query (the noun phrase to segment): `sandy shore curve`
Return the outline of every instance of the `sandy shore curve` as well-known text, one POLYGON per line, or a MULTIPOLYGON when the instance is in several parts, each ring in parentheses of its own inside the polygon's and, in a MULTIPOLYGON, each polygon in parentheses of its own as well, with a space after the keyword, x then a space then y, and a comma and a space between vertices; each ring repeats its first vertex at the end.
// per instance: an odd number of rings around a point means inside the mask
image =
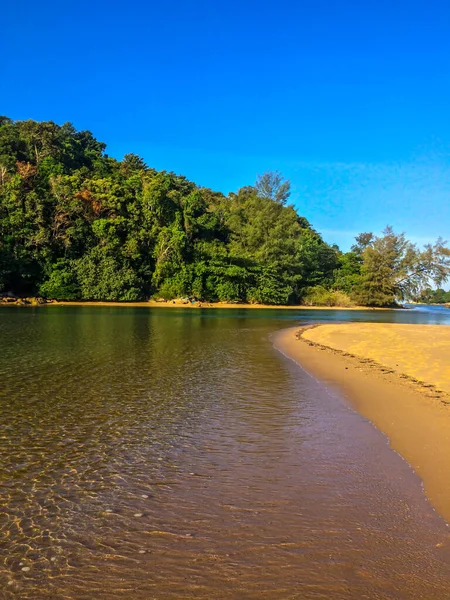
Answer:
POLYGON ((305 370, 322 381, 330 390, 343 394, 353 407, 371 421, 387 436, 392 447, 408 462, 421 478, 428 498, 439 513, 450 523, 450 327, 435 325, 413 325, 370 323, 348 323, 344 324, 327 324, 300 329, 296 327, 278 332, 273 336, 274 346, 301 365, 305 370))

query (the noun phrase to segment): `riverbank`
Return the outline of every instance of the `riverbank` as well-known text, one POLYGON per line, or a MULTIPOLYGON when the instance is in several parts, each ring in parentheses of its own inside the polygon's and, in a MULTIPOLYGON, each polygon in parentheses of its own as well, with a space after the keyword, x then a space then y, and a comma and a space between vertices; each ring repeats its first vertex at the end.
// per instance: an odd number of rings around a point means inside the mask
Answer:
POLYGON ((277 305, 255 304, 237 303, 215 302, 216 303, 194 301, 196 302, 170 301, 165 302, 157 301, 148 301, 144 302, 51 302, 53 306, 63 305, 96 306, 146 307, 159 308, 182 308, 195 309, 201 308, 224 309, 259 309, 282 310, 378 310, 390 310, 388 309, 377 309, 369 307, 332 307, 296 305, 277 305))
POLYGON ((450 372, 448 356, 450 356, 450 330, 447 326, 365 323, 329 324, 301 330, 297 328, 281 331, 274 336, 274 346, 300 364, 306 371, 322 380, 328 388, 345 394, 353 407, 376 425, 389 439, 391 445, 413 468, 422 479, 426 494, 437 511, 450 523, 450 372))
POLYGON ((45 300, 38 298, 15 299, 11 298, 5 298, 0 305, 13 306, 34 306, 38 305, 55 306, 83 306, 116 307, 175 308, 200 309, 198 308, 224 309, 254 309, 287 310, 332 310, 359 311, 363 310, 367 311, 404 310, 403 307, 394 308, 378 308, 363 306, 354 306, 350 307, 338 306, 283 305, 252 304, 244 303, 209 302, 178 300, 163 301, 157 300, 153 300, 138 302, 90 301, 65 301, 45 300))

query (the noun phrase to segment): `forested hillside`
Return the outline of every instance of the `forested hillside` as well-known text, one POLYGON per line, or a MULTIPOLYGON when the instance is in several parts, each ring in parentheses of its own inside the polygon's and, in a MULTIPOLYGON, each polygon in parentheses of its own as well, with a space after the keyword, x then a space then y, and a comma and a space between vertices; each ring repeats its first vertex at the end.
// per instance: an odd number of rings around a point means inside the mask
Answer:
POLYGON ((151 169, 136 155, 128 153, 121 162, 108 156, 103 143, 97 141, 89 131, 76 131, 70 123, 59 126, 52 122, 15 121, 0 116, 0 292, 68 300, 101 300, 134 301, 154 297, 171 298, 187 296, 209 301, 239 301, 275 304, 313 303, 324 304, 344 304, 352 301, 372 305, 386 305, 420 290, 431 278, 440 284, 448 274, 449 261, 448 250, 440 241, 422 251, 388 229, 380 239, 368 233, 360 235, 351 252, 345 254, 329 246, 289 202, 289 184, 277 173, 268 173, 258 178, 255 185, 243 188, 227 196, 199 186, 179 174, 151 169))

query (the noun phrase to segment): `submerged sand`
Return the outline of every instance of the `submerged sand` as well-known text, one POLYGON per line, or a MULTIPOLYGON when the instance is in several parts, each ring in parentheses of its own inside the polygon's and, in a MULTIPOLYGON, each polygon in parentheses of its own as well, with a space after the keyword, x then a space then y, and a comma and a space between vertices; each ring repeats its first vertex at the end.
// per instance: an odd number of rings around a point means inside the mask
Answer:
POLYGON ((295 360, 310 373, 325 382, 329 389, 344 393, 354 407, 387 435, 393 448, 408 461, 423 481, 426 494, 439 513, 450 522, 450 327, 429 325, 409 325, 366 323, 322 325, 299 332, 297 328, 279 332, 274 339, 275 346, 295 360))

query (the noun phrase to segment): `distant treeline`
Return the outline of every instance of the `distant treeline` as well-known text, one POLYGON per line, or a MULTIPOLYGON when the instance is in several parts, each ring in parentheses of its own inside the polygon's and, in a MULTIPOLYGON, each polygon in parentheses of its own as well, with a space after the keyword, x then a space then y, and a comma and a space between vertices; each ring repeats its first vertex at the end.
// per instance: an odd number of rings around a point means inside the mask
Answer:
POLYGON ((138 155, 128 154, 120 161, 107 156, 104 144, 96 140, 90 131, 78 131, 69 123, 60 126, 52 122, 16 121, 0 116, 0 293, 11 292, 18 295, 38 295, 59 300, 95 300, 136 301, 152 297, 161 298, 190 297, 210 301, 237 301, 273 304, 358 304, 382 306, 419 294, 433 280, 438 286, 449 274, 449 251, 441 240, 421 250, 389 228, 379 238, 370 233, 360 234, 350 252, 343 253, 335 246, 328 245, 289 201, 291 185, 276 171, 259 176, 256 183, 227 196, 200 186, 175 173, 150 169, 138 155))
POLYGON ((450 291, 445 291, 444 289, 440 288, 434 290, 430 288, 427 288, 423 290, 422 289, 421 293, 414 297, 414 300, 421 303, 432 304, 450 304, 450 291))

